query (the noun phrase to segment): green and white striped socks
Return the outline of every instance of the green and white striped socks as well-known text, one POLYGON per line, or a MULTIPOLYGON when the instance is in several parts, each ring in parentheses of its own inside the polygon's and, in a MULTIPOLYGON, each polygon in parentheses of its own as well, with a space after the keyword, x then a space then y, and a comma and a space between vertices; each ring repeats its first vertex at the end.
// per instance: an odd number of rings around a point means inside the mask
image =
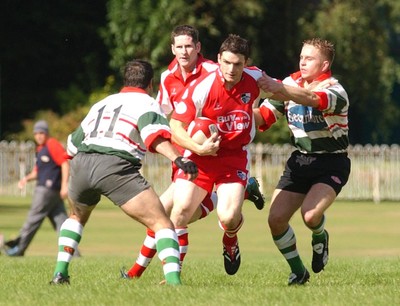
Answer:
POLYGON ((60 271, 65 277, 69 276, 68 271, 69 264, 76 250, 81 239, 82 234, 83 230, 83 226, 77 221, 73 219, 69 218, 62 224, 60 231, 58 242, 58 253, 57 262, 54 274, 54 277, 60 271))
POLYGON ((181 285, 180 274, 180 267, 179 262, 180 258, 179 245, 177 235, 174 230, 166 228, 160 230, 155 233, 156 245, 158 255, 163 265, 163 270, 165 278, 167 284, 176 285, 181 285))
POLYGON ((296 245, 296 237, 292 228, 291 229, 290 225, 286 232, 281 235, 277 236, 272 236, 275 244, 283 255, 287 261, 290 267, 292 272, 296 274, 303 273, 305 268, 300 258, 296 245))
POLYGON ((313 233, 312 234, 312 240, 314 244, 317 243, 322 243, 326 238, 326 234, 324 230, 325 226, 326 218, 324 214, 323 216, 320 223, 315 227, 310 227, 313 233))
MULTIPOLYGON (((177 285, 181 284, 179 260, 180 256, 178 239, 174 230, 170 229, 160 229, 155 235, 156 244, 158 255, 163 264, 163 268, 166 284, 177 285)), ((76 220, 69 218, 62 225, 60 231, 58 243, 59 247, 56 267, 54 272, 54 276, 60 272, 65 277, 69 276, 68 271, 69 264, 77 248, 82 236, 83 226, 76 220)))

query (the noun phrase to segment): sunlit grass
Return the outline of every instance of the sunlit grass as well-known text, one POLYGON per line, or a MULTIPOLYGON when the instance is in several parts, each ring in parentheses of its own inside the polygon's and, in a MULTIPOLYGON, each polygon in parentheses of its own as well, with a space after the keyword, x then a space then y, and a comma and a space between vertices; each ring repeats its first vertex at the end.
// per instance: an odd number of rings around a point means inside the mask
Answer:
MULTIPOLYGON (((215 214, 190 226, 190 248, 183 267, 182 278, 184 285, 179 287, 161 286, 157 283, 163 279, 160 261, 156 257, 141 279, 129 281, 120 278, 119 270, 122 266, 129 267, 133 264, 145 234, 145 228, 131 220, 109 202, 103 201, 94 212, 85 229, 80 247, 83 257, 74 259, 70 266, 71 286, 49 286, 56 260, 57 236, 46 220, 26 253, 26 257, 18 258, 0 257, 0 305, 225 305, 400 305, 400 252, 399 233, 400 203, 384 203, 380 204, 340 202, 335 203, 328 212, 327 227, 330 233, 330 261, 325 271, 318 274, 311 273, 310 282, 305 286, 292 288, 287 286, 289 268, 273 244, 266 223, 268 208, 260 212, 249 202, 244 204, 245 223, 239 234, 243 265, 235 276, 229 276, 224 272, 221 245, 222 233, 218 226, 215 214)), ((16 235, 24 220, 30 203, 30 199, 1 198, 0 203, 0 232, 8 238, 16 235)), ((297 235, 298 247, 305 264, 310 271, 311 254, 310 235, 297 214, 291 222, 297 235)))

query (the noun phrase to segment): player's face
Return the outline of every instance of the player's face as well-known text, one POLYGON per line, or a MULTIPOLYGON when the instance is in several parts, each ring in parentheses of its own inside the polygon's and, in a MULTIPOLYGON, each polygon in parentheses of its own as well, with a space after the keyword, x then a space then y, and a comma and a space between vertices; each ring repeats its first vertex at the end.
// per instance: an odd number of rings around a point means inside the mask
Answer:
POLYGON ((245 55, 232 53, 228 51, 224 51, 222 54, 218 54, 218 62, 220 66, 221 71, 225 80, 225 84, 230 88, 232 87, 240 81, 242 76, 243 70, 246 65, 246 60, 244 56, 245 55))
POLYGON ((300 56, 299 66, 302 77, 304 79, 308 82, 311 82, 319 76, 325 72, 326 72, 329 66, 329 61, 325 60, 319 50, 315 46, 305 44, 302 49, 300 56))
POLYGON ((192 71, 195 67, 200 50, 201 46, 200 42, 194 43, 192 37, 185 35, 175 36, 174 41, 175 43, 171 45, 172 52, 175 56, 181 68, 188 72, 192 71))
POLYGON ((34 136, 35 142, 38 144, 36 145, 41 145, 45 144, 46 141, 48 136, 47 135, 46 133, 40 132, 36 132, 35 134, 34 132, 34 136))

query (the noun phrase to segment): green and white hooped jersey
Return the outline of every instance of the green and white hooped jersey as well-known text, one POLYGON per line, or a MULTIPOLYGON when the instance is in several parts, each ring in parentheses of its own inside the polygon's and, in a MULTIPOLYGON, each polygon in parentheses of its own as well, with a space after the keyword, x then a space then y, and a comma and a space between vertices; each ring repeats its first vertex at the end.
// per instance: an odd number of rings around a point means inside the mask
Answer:
MULTIPOLYGON (((320 96, 321 101, 319 107, 315 108, 308 106, 304 106, 291 101, 280 102, 269 99, 264 101, 261 107, 266 107, 272 112, 274 116, 269 116, 268 125, 273 124, 276 120, 285 115, 291 132, 291 140, 293 145, 300 151, 304 153, 341 153, 346 152, 349 143, 348 136, 348 113, 349 101, 347 93, 335 78, 331 77, 329 72, 326 77, 310 84, 308 88, 320 96)), ((283 83, 292 86, 300 87, 300 79, 295 77, 300 75, 296 73, 283 80, 283 83)))
POLYGON ((124 87, 120 93, 114 94, 109 96, 92 106, 89 112, 80 125, 68 138, 67 151, 71 158, 79 152, 108 154, 118 156, 140 166, 140 161, 145 155, 148 149, 152 150, 151 147, 153 141, 159 136, 170 140, 171 134, 169 124, 158 103, 143 90, 138 88, 124 87))

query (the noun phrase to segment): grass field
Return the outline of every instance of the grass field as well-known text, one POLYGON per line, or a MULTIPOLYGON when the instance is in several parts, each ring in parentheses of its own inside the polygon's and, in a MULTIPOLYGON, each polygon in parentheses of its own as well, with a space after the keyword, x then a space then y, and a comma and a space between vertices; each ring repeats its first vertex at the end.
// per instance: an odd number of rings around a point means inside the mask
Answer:
MULTIPOLYGON (((224 273, 221 245, 222 232, 218 227, 215 214, 190 226, 190 248, 183 267, 182 276, 183 286, 175 287, 157 285, 163 277, 159 260, 155 259, 141 279, 130 281, 119 279, 119 267, 130 267, 134 261, 144 237, 144 227, 131 220, 107 201, 103 201, 96 209, 85 229, 80 249, 83 256, 72 261, 70 268, 71 286, 49 286, 56 260, 57 236, 46 220, 23 258, 11 258, 0 255, 0 305, 219 305, 400 305, 400 203, 336 202, 329 211, 327 217, 327 228, 330 233, 330 262, 324 271, 317 275, 312 273, 310 281, 305 287, 287 287, 289 268, 273 244, 266 225, 267 208, 260 212, 249 201, 244 204, 245 223, 239 234, 242 258, 241 268, 235 276, 229 276, 224 273)), ((16 236, 25 218, 30 202, 29 198, 2 198, 0 200, 0 231, 7 239, 16 236)), ((310 235, 297 214, 291 223, 296 233, 299 251, 307 267, 310 271, 311 254, 310 235)))

